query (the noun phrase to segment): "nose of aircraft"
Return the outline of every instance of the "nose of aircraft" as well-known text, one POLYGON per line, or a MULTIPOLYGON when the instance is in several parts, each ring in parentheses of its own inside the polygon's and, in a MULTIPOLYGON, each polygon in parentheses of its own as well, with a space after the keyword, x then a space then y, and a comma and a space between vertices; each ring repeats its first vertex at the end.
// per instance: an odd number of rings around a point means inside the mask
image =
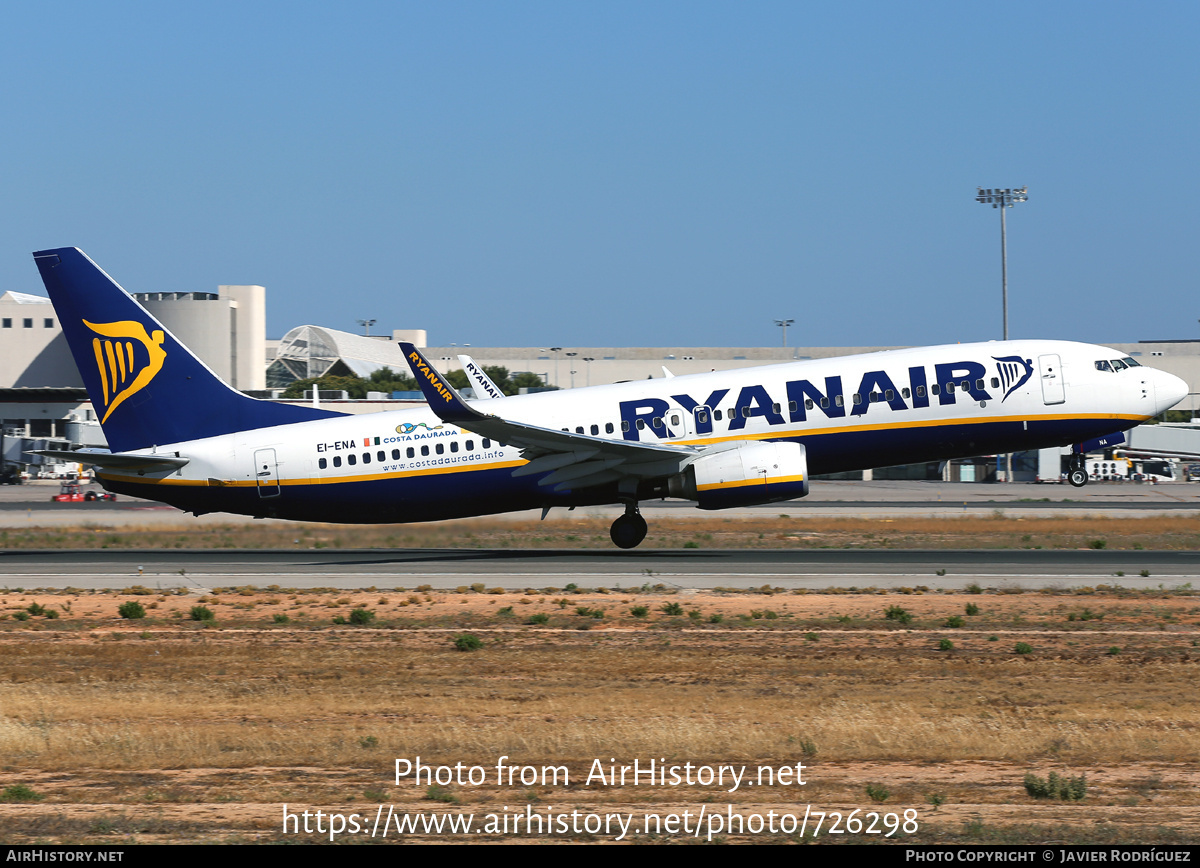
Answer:
POLYGON ((1189 393, 1188 383, 1179 377, 1163 371, 1155 369, 1152 381, 1154 386, 1154 398, 1156 409, 1156 415, 1170 409, 1187 397, 1189 393))

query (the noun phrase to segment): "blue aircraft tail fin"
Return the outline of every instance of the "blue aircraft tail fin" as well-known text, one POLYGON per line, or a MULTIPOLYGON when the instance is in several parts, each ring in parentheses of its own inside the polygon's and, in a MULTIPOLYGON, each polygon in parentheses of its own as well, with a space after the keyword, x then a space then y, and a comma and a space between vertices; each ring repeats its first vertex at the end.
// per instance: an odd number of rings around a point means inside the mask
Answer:
POLYGON ((315 408, 264 401, 245 396, 226 384, 77 247, 34 252, 34 258, 111 449, 119 452, 344 414, 315 408))

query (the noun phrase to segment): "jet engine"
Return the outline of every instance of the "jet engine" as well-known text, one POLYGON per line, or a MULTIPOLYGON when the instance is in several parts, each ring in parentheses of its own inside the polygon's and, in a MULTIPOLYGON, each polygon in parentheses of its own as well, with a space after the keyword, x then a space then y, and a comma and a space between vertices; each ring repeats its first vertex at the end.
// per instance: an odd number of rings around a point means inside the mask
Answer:
POLYGON ((667 481, 670 496, 694 500, 700 509, 718 509, 767 503, 804 497, 808 492, 806 450, 803 445, 792 442, 764 442, 760 441, 710 450, 667 481))

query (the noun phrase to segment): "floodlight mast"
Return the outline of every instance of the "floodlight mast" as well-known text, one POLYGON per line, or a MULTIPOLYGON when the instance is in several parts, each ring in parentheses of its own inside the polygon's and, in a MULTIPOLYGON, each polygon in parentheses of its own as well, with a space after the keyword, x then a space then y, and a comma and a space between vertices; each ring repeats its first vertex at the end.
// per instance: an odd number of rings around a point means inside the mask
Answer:
POLYGON ((1001 223, 1002 272, 1003 339, 1007 341, 1009 336, 1008 323, 1007 275, 1006 252, 1006 228, 1005 211, 1016 203, 1028 201, 1027 187, 1020 188, 977 188, 976 201, 1000 209, 1001 223))
POLYGON ((782 347, 787 348, 787 330, 788 326, 794 324, 795 320, 793 319, 775 319, 774 321, 775 325, 782 328, 782 347))

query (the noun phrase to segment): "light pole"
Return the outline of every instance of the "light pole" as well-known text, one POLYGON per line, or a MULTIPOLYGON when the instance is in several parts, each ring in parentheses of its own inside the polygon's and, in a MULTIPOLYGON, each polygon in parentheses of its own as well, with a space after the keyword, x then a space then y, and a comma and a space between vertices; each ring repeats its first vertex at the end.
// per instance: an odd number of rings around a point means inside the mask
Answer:
POLYGON ((1006 226, 1005 211, 1016 203, 1028 201, 1027 187, 1017 188, 977 188, 976 201, 1000 209, 1001 223, 1002 281, 1003 339, 1008 340, 1007 264, 1006 259, 1006 226))
POLYGON ((578 356, 577 352, 568 352, 564 355, 568 356, 570 367, 571 367, 570 374, 571 379, 570 382, 570 388, 574 389, 574 376, 576 372, 574 368, 574 357, 578 356))
POLYGON ((554 383, 555 387, 559 387, 558 357, 558 353, 562 351, 563 347, 551 347, 550 352, 554 353, 554 378, 555 382, 554 383))
POLYGON ((596 359, 593 357, 584 357, 583 360, 587 363, 586 368, 587 373, 586 376, 586 385, 590 387, 590 363, 596 359))
POLYGON ((788 326, 794 323, 794 319, 775 319, 774 324, 782 328, 782 347, 787 348, 787 330, 788 326))
POLYGON ((358 319, 357 323, 364 327, 364 336, 369 336, 369 328, 376 323, 377 319, 358 319))
MULTIPOLYGON (((985 204, 991 204, 993 208, 999 208, 1001 219, 1002 286, 1003 340, 1007 341, 1009 337, 1008 322, 1006 230, 1006 210, 1016 203, 1027 201, 1027 187, 1020 188, 977 188, 976 201, 985 204)), ((1005 453, 1005 484, 1012 483, 1012 453, 1005 453)))

